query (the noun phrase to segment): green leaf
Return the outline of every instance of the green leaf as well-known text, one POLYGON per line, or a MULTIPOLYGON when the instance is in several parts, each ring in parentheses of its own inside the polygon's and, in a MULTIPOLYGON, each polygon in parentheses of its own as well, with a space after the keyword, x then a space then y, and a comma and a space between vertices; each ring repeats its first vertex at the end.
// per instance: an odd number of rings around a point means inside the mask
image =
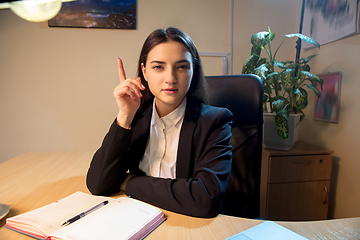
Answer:
POLYGON ((283 62, 275 61, 274 60, 274 65, 282 69, 286 69, 287 67, 283 62))
POLYGON ((317 87, 312 84, 306 84, 306 86, 310 89, 314 91, 318 98, 322 97, 321 96, 321 92, 317 89, 317 87))
POLYGON ((267 78, 272 77, 275 75, 277 75, 278 77, 279 73, 280 72, 273 72, 269 74, 268 73, 267 78))
POLYGON ((290 34, 284 35, 289 38, 296 37, 297 37, 306 42, 310 43, 319 48, 320 48, 320 46, 319 42, 318 42, 315 40, 302 34, 298 33, 294 34, 290 34))
POLYGON ((300 73, 305 75, 311 80, 319 83, 322 89, 323 84, 323 80, 319 77, 318 76, 307 71, 301 71, 300 73))
POLYGON ((273 102, 272 103, 272 107, 274 112, 278 112, 282 110, 283 108, 284 110, 285 104, 285 103, 283 99, 279 99, 273 102))
POLYGON ((255 55, 251 55, 245 62, 243 66, 242 73, 243 74, 245 74, 252 73, 257 62, 259 57, 255 55))
POLYGON ((267 69, 265 64, 262 64, 262 65, 254 69, 254 73, 259 76, 263 79, 263 82, 266 78, 266 75, 264 74, 268 71, 268 67, 267 69))
POLYGON ((281 80, 284 90, 288 92, 292 91, 294 86, 293 82, 294 82, 295 77, 295 73, 293 69, 285 69, 281 74, 281 80))
POLYGON ((271 41, 275 38, 275 33, 271 33, 268 37, 271 41))
POLYGON ((314 54, 316 55, 307 56, 309 57, 299 59, 299 62, 306 63, 307 63, 313 59, 314 57, 318 55, 319 54, 314 54))
POLYGON ((305 75, 301 73, 302 68, 301 66, 298 70, 298 74, 297 75, 300 80, 299 85, 301 85, 306 79, 306 75, 305 75))
POLYGON ((270 95, 271 95, 271 91, 272 89, 270 85, 265 81, 263 81, 264 89, 264 93, 266 93, 270 95))
POLYGON ((268 82, 272 84, 277 84, 279 76, 279 73, 278 72, 274 72, 269 74, 268 73, 267 78, 268 82))
POLYGON ((300 64, 298 63, 294 63, 290 64, 286 67, 290 69, 295 69, 295 68, 300 66, 300 64))
POLYGON ((279 85, 279 75, 281 75, 277 72, 274 72, 269 74, 268 73, 266 81, 273 85, 273 88, 275 92, 275 94, 281 90, 281 87, 279 85))
POLYGON ((275 123, 276 123, 278 135, 285 140, 288 139, 289 135, 288 117, 288 115, 285 109, 285 108, 280 111, 276 113, 275 119, 275 123))
POLYGON ((257 63, 255 67, 258 67, 263 64, 266 63, 267 59, 265 58, 261 58, 257 63))
POLYGON ((273 40, 275 38, 275 34, 270 32, 262 31, 263 32, 259 32, 253 35, 252 35, 251 39, 251 43, 256 46, 261 47, 265 46, 268 42, 273 40))
POLYGON ((307 101, 308 95, 305 89, 301 88, 294 90, 295 100, 295 104, 296 108, 301 109, 305 109, 308 104, 308 99, 307 101))
POLYGON ((269 26, 268 27, 268 32, 270 33, 266 38, 264 43, 262 44, 265 45, 270 42, 275 38, 275 33, 272 33, 269 26))
POLYGON ((304 64, 306 65, 301 66, 301 70, 306 71, 310 72, 308 71, 310 71, 310 66, 308 64, 304 64))
POLYGON ((272 67, 269 61, 267 60, 265 63, 266 67, 271 70, 272 68, 272 67))
POLYGON ((259 32, 253 35, 252 35, 251 39, 251 43, 255 46, 260 47, 266 44, 263 43, 266 43, 266 39, 269 35, 271 33, 264 31, 260 32, 259 32))
POLYGON ((261 52, 261 46, 259 46, 253 45, 251 51, 251 55, 257 54, 255 55, 260 56, 261 52))

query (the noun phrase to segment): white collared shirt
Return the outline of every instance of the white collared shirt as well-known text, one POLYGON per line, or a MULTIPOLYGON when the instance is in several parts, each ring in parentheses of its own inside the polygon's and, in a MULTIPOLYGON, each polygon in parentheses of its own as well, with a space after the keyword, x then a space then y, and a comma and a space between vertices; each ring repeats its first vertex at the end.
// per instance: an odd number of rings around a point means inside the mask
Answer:
POLYGON ((187 102, 186 97, 179 107, 169 114, 161 118, 159 116, 156 110, 155 99, 153 103, 152 118, 150 124, 150 133, 149 138, 144 155, 138 167, 149 176, 176 179, 176 164, 180 132, 184 117, 187 102))

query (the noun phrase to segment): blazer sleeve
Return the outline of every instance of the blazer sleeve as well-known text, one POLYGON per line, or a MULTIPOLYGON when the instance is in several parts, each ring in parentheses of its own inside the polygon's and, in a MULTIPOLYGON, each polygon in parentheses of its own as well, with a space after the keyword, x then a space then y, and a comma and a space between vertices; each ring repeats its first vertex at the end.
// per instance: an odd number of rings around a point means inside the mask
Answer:
POLYGON ((216 112, 212 110, 207 113, 202 112, 194 132, 189 134, 193 138, 191 142, 193 143, 191 155, 191 162, 193 169, 190 177, 171 179, 158 178, 146 176, 136 176, 130 179, 127 183, 125 193, 135 198, 149 203, 164 209, 179 213, 197 217, 215 217, 219 213, 231 171, 232 156, 230 139, 231 133, 232 113, 228 110, 223 108, 219 110, 218 107, 216 112))
POLYGON ((127 162, 124 156, 126 155, 130 145, 132 136, 132 130, 124 129, 117 125, 115 121, 114 121, 104 139, 101 146, 94 155, 87 174, 87 187, 92 194, 99 195, 109 195, 119 191, 120 185, 126 177, 126 173, 129 167, 127 162))

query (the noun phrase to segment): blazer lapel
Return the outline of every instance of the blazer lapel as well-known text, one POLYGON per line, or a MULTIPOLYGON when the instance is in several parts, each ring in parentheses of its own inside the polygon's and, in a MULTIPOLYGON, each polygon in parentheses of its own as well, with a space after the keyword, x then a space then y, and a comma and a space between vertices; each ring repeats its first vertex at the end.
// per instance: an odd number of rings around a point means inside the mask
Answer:
POLYGON ((177 156, 176 169, 176 178, 188 178, 192 176, 193 172, 193 160, 191 156, 192 154, 193 140, 194 131, 197 125, 197 121, 196 121, 198 114, 199 109, 199 105, 195 103, 188 98, 187 106, 181 131, 180 132, 178 148, 177 156))

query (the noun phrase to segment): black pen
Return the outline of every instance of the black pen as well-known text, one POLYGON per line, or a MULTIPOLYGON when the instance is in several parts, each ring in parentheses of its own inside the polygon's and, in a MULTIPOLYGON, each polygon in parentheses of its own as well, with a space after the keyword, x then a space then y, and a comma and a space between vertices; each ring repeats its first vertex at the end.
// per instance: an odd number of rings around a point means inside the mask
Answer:
POLYGON ((62 224, 62 226, 66 226, 76 221, 92 212, 109 203, 108 202, 107 200, 103 202, 84 212, 68 220, 62 224))

